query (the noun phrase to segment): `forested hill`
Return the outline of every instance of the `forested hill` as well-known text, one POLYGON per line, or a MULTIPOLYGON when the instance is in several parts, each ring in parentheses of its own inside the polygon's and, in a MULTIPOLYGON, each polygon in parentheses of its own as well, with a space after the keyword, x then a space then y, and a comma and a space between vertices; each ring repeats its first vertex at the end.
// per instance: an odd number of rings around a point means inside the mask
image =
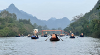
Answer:
POLYGON ((25 35, 29 33, 30 33, 33 28, 31 22, 30 24, 30 20, 22 20, 27 22, 25 23, 18 21, 17 22, 17 18, 15 14, 13 13, 9 13, 9 12, 5 10, 1 12, 0 15, 0 36, 7 36, 7 35, 11 36, 15 36, 19 34, 25 34, 25 35))
POLYGON ((99 16, 100 10, 96 10, 98 9, 100 4, 100 0, 98 0, 97 4, 93 6, 95 7, 91 10, 89 10, 91 11, 87 13, 83 16, 88 19, 93 19, 97 18, 98 20, 99 16))
MULTIPOLYGON (((96 4, 92 10, 89 11, 91 12, 89 12, 84 15, 81 14, 74 17, 73 20, 74 22, 70 24, 70 26, 65 28, 64 30, 70 32, 70 31, 77 35, 80 35, 80 33, 83 33, 88 36, 96 37, 100 37, 100 0, 98 0, 97 4, 96 4)), ((85 9, 85 8, 84 7, 84 9, 85 9)))
POLYGON ((12 13, 7 12, 9 11, 3 10, 5 11, 1 11, 0 16, 0 37, 8 36, 13 37, 11 36, 15 36, 19 34, 25 34, 23 35, 33 34, 33 29, 37 28, 40 32, 43 28, 48 29, 47 26, 42 26, 38 25, 35 23, 32 25, 29 18, 28 20, 25 19, 17 19, 17 18, 16 14, 12 13))

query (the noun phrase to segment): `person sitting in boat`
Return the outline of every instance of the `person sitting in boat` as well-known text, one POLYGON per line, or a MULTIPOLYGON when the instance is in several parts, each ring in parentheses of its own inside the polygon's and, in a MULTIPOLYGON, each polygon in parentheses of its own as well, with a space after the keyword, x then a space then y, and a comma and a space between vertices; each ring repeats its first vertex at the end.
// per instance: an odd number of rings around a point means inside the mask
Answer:
POLYGON ((20 34, 19 35, 20 37, 20 34))
POLYGON ((45 37, 47 37, 47 31, 44 36, 45 37))
POLYGON ((33 34, 33 36, 38 37, 38 35, 37 34, 33 34))
POLYGON ((23 33, 21 36, 24 37, 23 33))
POLYGON ((75 38, 73 32, 70 37, 71 38, 75 38))
POLYGON ((31 37, 29 33, 28 36, 29 37, 31 37))
POLYGON ((84 37, 83 33, 81 33, 80 37, 84 37))
POLYGON ((57 38, 58 40, 57 34, 53 33, 51 38, 57 38))
POLYGON ((51 39, 50 37, 50 41, 59 41, 60 39, 56 36, 58 35, 53 33, 51 39))
POLYGON ((38 37, 37 32, 36 30, 35 30, 33 35, 37 37, 38 37))

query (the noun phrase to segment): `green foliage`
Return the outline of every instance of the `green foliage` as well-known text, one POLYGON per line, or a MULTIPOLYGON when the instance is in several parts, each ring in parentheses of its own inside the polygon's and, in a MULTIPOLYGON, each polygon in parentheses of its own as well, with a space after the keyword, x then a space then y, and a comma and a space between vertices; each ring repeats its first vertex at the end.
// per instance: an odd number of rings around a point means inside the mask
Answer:
POLYGON ((6 35, 11 36, 15 36, 19 34, 23 34, 26 35, 31 32, 32 32, 33 28, 33 26, 30 22, 30 18, 29 20, 23 19, 21 19, 17 20, 17 18, 15 14, 13 13, 9 13, 9 12, 5 10, 1 12, 0 15, 0 36, 8 36, 6 35))
MULTIPOLYGON (((15 36, 19 34, 25 34, 23 35, 33 34, 33 29, 38 29, 39 31, 43 30, 47 30, 48 29, 46 25, 44 26, 37 25, 35 22, 33 25, 31 24, 30 19, 26 20, 27 19, 21 19, 17 20, 17 18, 15 14, 13 13, 9 13, 8 11, 4 10, 5 11, 1 11, 0 16, 0 37, 7 36, 15 36)), ((41 34, 40 32, 39 34, 41 34)))
POLYGON ((80 33, 83 33, 88 36, 96 37, 100 38, 100 0, 99 0, 92 10, 84 15, 84 16, 79 15, 74 17, 73 21, 75 21, 69 25, 71 26, 65 28, 64 30, 66 31, 70 31, 69 30, 76 34, 76 35, 80 35, 80 33))
POLYGON ((83 16, 84 17, 81 17, 76 20, 74 20, 74 22, 70 24, 70 26, 65 28, 64 31, 66 31, 70 33, 69 31, 71 31, 77 35, 80 35, 80 33, 83 33, 88 36, 96 37, 100 37, 100 33, 99 35, 100 31, 100 19, 96 19, 92 18, 94 19, 91 18, 91 20, 89 20, 83 16))

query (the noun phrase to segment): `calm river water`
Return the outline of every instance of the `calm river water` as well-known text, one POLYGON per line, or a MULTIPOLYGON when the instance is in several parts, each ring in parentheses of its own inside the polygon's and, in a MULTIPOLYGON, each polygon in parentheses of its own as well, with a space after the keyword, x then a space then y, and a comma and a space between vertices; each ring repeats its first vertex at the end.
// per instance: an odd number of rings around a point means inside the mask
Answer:
POLYGON ((66 35, 65 37, 61 37, 64 41, 61 40, 57 42, 50 42, 49 38, 46 42, 45 39, 46 41, 47 37, 40 37, 39 39, 35 40, 34 40, 29 37, 0 37, 0 55, 100 55, 100 39, 88 37, 79 37, 74 39, 66 38, 66 35))

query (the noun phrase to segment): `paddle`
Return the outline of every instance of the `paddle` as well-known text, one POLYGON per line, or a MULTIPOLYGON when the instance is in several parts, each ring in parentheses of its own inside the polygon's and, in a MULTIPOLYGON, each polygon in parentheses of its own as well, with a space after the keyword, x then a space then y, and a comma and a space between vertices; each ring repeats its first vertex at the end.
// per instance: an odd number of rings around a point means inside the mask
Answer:
POLYGON ((59 38, 63 41, 60 37, 59 38))
POLYGON ((46 42, 47 40, 50 36, 45 40, 46 42))

